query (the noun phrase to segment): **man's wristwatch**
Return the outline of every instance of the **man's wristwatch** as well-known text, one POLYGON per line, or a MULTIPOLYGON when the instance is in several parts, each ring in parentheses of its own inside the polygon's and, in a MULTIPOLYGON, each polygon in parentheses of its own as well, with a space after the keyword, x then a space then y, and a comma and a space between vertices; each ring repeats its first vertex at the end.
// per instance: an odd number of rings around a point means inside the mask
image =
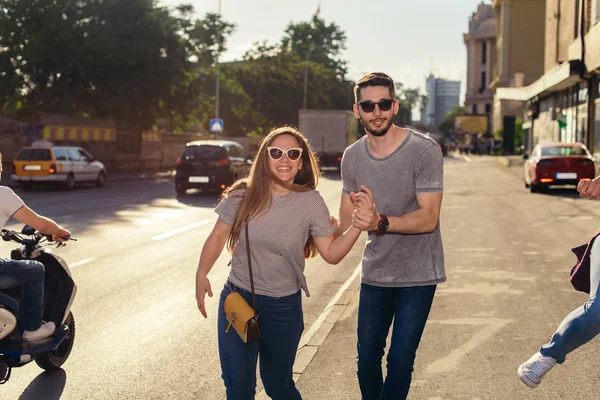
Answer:
POLYGON ((389 221, 387 216, 380 214, 380 219, 377 226, 377 230, 373 231, 376 235, 380 236, 385 234, 389 226, 389 221))

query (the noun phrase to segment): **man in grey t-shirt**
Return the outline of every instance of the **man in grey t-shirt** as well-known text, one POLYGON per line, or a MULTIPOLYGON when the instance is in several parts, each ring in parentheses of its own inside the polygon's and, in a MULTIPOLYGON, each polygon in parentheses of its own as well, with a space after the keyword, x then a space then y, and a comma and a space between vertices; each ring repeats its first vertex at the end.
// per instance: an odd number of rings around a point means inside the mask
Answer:
POLYGON ((394 81, 384 73, 371 73, 360 79, 355 87, 355 114, 365 128, 367 134, 345 150, 342 162, 343 191, 340 208, 340 233, 352 223, 358 226, 368 224, 369 236, 362 260, 362 277, 358 321, 358 377, 363 399, 405 399, 408 394, 416 351, 430 310, 437 284, 446 280, 439 222, 443 184, 443 157, 440 147, 433 139, 417 132, 401 128, 393 124, 394 115, 398 112, 398 102, 395 98, 394 81), (391 346, 387 358, 387 378, 383 379, 381 364, 389 329, 393 322, 391 346))

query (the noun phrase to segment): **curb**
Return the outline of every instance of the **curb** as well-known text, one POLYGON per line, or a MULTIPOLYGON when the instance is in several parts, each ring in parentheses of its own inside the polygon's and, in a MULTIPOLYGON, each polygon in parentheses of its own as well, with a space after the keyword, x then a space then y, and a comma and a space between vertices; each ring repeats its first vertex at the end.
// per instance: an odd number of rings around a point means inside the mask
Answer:
POLYGON ((523 165, 525 160, 520 156, 514 156, 510 157, 504 156, 498 156, 497 158, 497 162, 501 165, 505 167, 508 167, 519 166, 523 165))
MULTIPOLYGON (((310 364, 332 330, 340 319, 344 319, 349 317, 358 305, 359 295, 360 292, 357 286, 352 284, 357 280, 361 280, 359 274, 363 264, 359 264, 350 278, 346 282, 338 293, 333 298, 320 316, 302 338, 299 344, 293 369, 293 379, 296 383, 310 364)), ((256 396, 256 400, 270 400, 264 389, 256 396)))
MULTIPOLYGON (((158 172, 152 171, 145 172, 127 173, 111 173, 110 170, 107 174, 107 183, 114 182, 120 182, 140 180, 173 179, 176 170, 171 170, 158 172)), ((12 188, 18 188, 21 186, 12 180, 9 175, 7 178, 8 179, 0 181, 0 185, 5 186, 12 188)))

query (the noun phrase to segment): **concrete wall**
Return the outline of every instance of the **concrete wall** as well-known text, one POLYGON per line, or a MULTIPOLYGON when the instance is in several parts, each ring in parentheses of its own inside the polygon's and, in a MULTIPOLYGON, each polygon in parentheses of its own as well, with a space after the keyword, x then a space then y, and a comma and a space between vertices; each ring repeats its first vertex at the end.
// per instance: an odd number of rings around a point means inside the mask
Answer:
POLYGON ((546 4, 545 49, 545 73, 551 70, 562 62, 569 60, 569 47, 575 38, 576 18, 576 6, 574 0, 547 0, 546 4), (560 13, 560 17, 556 16, 560 13))
POLYGON ((520 72, 525 74, 524 84, 527 85, 537 80, 544 72, 544 56, 546 8, 545 0, 512 0, 510 8, 510 31, 508 35, 509 47, 509 78, 520 72))

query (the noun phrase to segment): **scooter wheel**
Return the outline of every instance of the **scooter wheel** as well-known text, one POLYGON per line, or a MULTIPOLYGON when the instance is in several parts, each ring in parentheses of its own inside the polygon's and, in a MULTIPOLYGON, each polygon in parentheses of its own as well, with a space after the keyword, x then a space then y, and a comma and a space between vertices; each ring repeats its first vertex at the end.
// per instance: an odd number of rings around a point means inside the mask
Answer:
POLYGON ((41 354, 35 358, 36 364, 43 369, 50 371, 59 369, 64 363, 70 355, 73 346, 75 335, 75 322, 72 313, 69 314, 65 322, 69 329, 69 334, 55 350, 47 353, 41 354))

